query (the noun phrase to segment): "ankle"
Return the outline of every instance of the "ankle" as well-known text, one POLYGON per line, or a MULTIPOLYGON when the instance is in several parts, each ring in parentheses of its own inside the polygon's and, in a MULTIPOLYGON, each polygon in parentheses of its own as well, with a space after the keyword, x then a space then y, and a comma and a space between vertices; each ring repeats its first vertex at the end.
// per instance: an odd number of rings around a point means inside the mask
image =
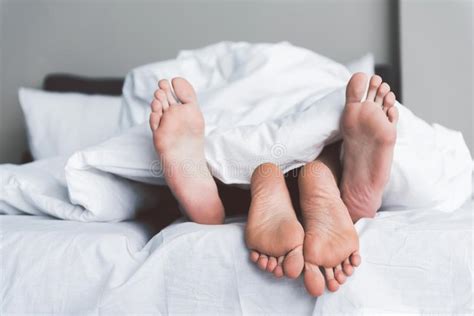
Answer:
POLYGON ((351 193, 346 190, 342 190, 341 198, 346 206, 353 222, 355 222, 362 218, 374 218, 377 211, 380 208, 381 202, 380 200, 374 200, 373 195, 364 198, 364 194, 360 192, 357 196, 354 196, 354 193, 351 193))
POLYGON ((183 206, 184 212, 189 218, 192 221, 199 224, 212 225, 219 225, 224 223, 225 215, 224 207, 222 205, 221 200, 212 202, 202 206, 197 204, 193 205, 191 209, 183 206))

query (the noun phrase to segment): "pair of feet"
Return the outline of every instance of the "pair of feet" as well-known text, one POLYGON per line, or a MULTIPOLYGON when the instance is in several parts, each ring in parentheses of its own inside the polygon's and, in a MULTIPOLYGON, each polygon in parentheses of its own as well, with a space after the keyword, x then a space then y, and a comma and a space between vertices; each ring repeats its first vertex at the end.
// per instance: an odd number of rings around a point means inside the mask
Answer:
MULTIPOLYGON (((336 291, 339 287, 360 263, 358 237, 352 223, 362 217, 373 217, 380 206, 383 189, 388 180, 396 134, 397 110, 394 106, 395 98, 388 85, 377 76, 373 76, 370 80, 366 101, 362 102, 366 89, 368 79, 365 74, 359 73, 353 76, 347 86, 346 106, 341 121, 341 129, 343 140, 342 178, 340 180, 339 151, 335 144, 324 150, 320 157, 302 168, 299 177, 300 203, 302 209, 303 227, 297 219, 282 173, 278 167, 270 163, 259 166, 252 175, 251 186, 252 199, 246 231, 246 242, 251 252, 250 257, 261 269, 272 273, 277 277, 297 278, 304 270, 304 284, 311 295, 320 296, 326 285, 330 291, 336 291)), ((151 105, 150 125, 153 132, 154 144, 161 161, 164 175, 168 185, 190 219, 201 224, 222 224, 224 219, 224 207, 219 197, 216 184, 208 168, 204 154, 204 120, 193 88, 184 78, 174 78, 171 86, 167 80, 161 80, 151 105)))
POLYGON ((327 146, 318 158, 301 169, 298 180, 300 204, 302 213, 302 226, 296 217, 283 176, 276 166, 269 164, 261 165, 254 173, 252 179, 252 199, 246 233, 247 244, 252 251, 250 257, 261 269, 272 273, 277 277, 285 276, 296 279, 304 270, 304 281, 308 292, 316 297, 323 293, 325 286, 331 291, 336 291, 346 280, 360 263, 358 238, 353 223, 363 217, 373 217, 381 205, 383 191, 389 177, 396 134, 396 124, 398 120, 398 111, 394 106, 395 96, 378 75, 370 78, 366 101, 360 102, 365 96, 368 78, 365 74, 354 74, 348 84, 346 94, 346 104, 341 120, 341 130, 343 141, 342 169, 339 163, 340 153, 339 143, 327 146))

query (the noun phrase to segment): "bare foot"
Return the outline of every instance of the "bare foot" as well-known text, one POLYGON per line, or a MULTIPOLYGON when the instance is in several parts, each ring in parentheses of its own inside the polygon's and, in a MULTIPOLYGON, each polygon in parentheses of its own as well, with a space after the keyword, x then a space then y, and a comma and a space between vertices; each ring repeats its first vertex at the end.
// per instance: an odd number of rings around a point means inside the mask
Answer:
POLYGON ((154 98, 151 104, 152 112, 150 116, 150 125, 153 132, 153 139, 155 147, 161 162, 165 179, 168 185, 187 215, 192 221, 203 224, 222 224, 224 219, 224 209, 218 193, 216 184, 207 166, 204 153, 204 119, 200 110, 194 90, 187 80, 180 78, 174 78, 172 84, 177 100, 173 94, 171 86, 167 80, 160 80, 158 89, 154 92, 154 98))
POLYGON ((249 212, 245 235, 247 246, 251 250, 250 259, 262 269, 273 273, 277 278, 285 275, 290 278, 297 278, 302 272, 304 263, 302 246, 304 237, 304 231, 295 214, 282 172, 276 165, 269 163, 258 166, 251 177, 251 193, 252 199, 249 212))
POLYGON ((319 296, 323 294, 325 282, 330 291, 336 291, 343 282, 353 273, 353 269, 360 264, 359 247, 359 239, 346 207, 341 199, 335 176, 328 165, 319 159, 305 165, 302 169, 299 176, 300 202, 303 218, 305 234, 304 245, 304 258, 305 262, 304 281, 307 291, 314 296, 319 296))
POLYGON ((347 86, 345 109, 341 121, 341 131, 343 138, 343 172, 341 184, 341 192, 342 198, 349 211, 354 222, 363 217, 373 217, 381 205, 383 191, 389 179, 394 147, 396 139, 396 126, 398 119, 398 109, 394 106, 395 97, 388 84, 382 83, 382 79, 378 76, 371 77, 366 101, 361 102, 367 86, 368 76, 362 73, 358 73, 353 75, 347 86))

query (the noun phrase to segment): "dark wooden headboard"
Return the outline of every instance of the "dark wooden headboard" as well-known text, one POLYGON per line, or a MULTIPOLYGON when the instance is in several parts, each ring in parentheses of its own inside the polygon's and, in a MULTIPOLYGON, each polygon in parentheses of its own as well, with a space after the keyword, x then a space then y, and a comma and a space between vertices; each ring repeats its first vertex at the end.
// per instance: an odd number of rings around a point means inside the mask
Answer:
POLYGON ((56 73, 47 75, 43 83, 43 90, 54 92, 73 92, 89 94, 96 94, 118 96, 122 95, 122 89, 124 82, 124 78, 91 78, 69 74, 56 73))

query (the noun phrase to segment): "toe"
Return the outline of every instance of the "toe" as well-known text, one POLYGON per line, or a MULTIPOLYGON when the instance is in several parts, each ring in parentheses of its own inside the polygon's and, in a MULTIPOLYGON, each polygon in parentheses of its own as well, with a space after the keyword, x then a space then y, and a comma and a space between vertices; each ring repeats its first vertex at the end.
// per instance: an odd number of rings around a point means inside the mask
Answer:
POLYGON ((334 269, 334 274, 335 278, 339 284, 343 284, 346 280, 347 277, 346 276, 342 269, 342 267, 341 265, 337 265, 334 269))
POLYGON ((329 291, 334 292, 338 290, 340 285, 338 281, 335 279, 334 272, 332 268, 326 268, 324 269, 325 273, 326 283, 329 290, 329 291))
POLYGON ((273 271, 273 273, 276 278, 280 278, 284 276, 284 274, 283 269, 281 265, 277 265, 277 266, 273 271))
POLYGON ((266 269, 268 262, 268 257, 266 255, 262 254, 261 254, 257 262, 258 267, 263 270, 267 270, 266 269))
POLYGON ((157 99, 155 97, 151 103, 151 108, 152 112, 160 114, 162 113, 162 105, 160 101, 157 99))
POLYGON ((378 90, 378 89, 382 83, 382 79, 380 76, 376 75, 373 75, 370 80, 368 92, 367 96, 367 100, 370 101, 375 101, 376 94, 378 90))
POLYGON ((160 102, 162 106, 162 110, 165 111, 169 108, 169 104, 168 99, 164 90, 160 89, 156 91, 154 95, 155 99, 156 99, 160 102))
POLYGON ((350 256, 350 261, 353 267, 357 267, 359 266, 361 262, 361 258, 359 253, 360 252, 356 251, 350 256))
POLYGON ((356 103, 360 102, 364 98, 367 86, 368 76, 364 73, 359 72, 353 75, 347 85, 346 92, 346 102, 349 103, 356 103))
POLYGON ((284 256, 281 256, 277 258, 277 266, 273 271, 274 276, 278 278, 280 278, 284 276, 284 274, 282 264, 285 258, 284 256))
POLYGON ((302 271, 304 266, 303 247, 304 246, 298 246, 286 255, 282 265, 283 265, 283 270, 285 275, 289 278, 294 279, 299 277, 302 271))
POLYGON ((304 283, 307 291, 311 295, 315 297, 323 295, 325 284, 324 277, 319 267, 310 263, 305 263, 304 276, 304 283))
POLYGON ((394 106, 396 98, 394 93, 393 92, 389 92, 385 97, 383 101, 383 107, 385 112, 387 113, 389 108, 390 108, 393 106, 394 106))
POLYGON ((383 101, 385 97, 390 91, 390 87, 387 83, 383 82, 379 87, 375 98, 375 102, 379 104, 381 106, 383 105, 383 101))
POLYGON ((257 262, 260 256, 260 254, 259 253, 255 251, 251 251, 250 254, 250 260, 255 263, 257 262))
POLYGON ((163 79, 159 81, 159 86, 166 94, 166 96, 170 105, 173 105, 177 103, 177 101, 173 94, 170 83, 165 79, 163 79))
POLYGON ((194 89, 192 86, 186 79, 182 78, 174 78, 172 81, 173 88, 177 97, 179 101, 184 104, 191 103, 197 103, 197 97, 194 89))
POLYGON ((266 270, 269 272, 273 272, 277 266, 278 265, 277 260, 275 257, 269 257, 266 270))
POLYGON ((392 107, 388 109, 387 114, 390 122, 396 124, 398 121, 399 115, 397 107, 393 106, 392 107))
POLYGON ((150 114, 150 118, 149 121, 151 129, 154 131, 158 129, 162 114, 161 113, 153 112, 150 114))
POLYGON ((346 275, 347 276, 351 276, 353 274, 354 270, 354 269, 348 257, 343 263, 342 268, 343 266, 343 270, 346 275))

